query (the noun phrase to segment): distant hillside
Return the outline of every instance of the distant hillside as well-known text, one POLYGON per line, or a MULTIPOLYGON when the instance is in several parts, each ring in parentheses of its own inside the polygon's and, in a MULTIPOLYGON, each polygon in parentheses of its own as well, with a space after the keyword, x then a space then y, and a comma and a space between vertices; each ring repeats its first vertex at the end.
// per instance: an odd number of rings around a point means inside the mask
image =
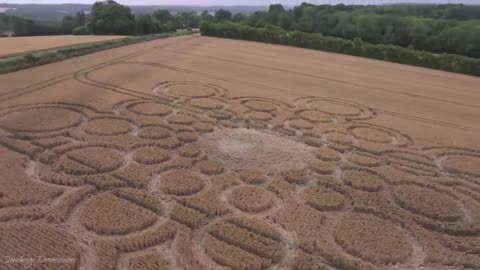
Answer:
MULTIPOLYGON (((18 15, 29 19, 41 21, 59 21, 66 15, 73 14, 79 11, 90 11, 92 5, 82 4, 0 4, 0 12, 4 12, 7 14, 18 15)), ((147 13, 151 13, 156 10, 162 9, 166 9, 172 12, 200 12, 206 10, 213 12, 221 8, 229 10, 235 13, 244 13, 248 14, 260 10, 267 10, 268 6, 171 6, 152 5, 148 6, 129 6, 135 14, 147 13)))

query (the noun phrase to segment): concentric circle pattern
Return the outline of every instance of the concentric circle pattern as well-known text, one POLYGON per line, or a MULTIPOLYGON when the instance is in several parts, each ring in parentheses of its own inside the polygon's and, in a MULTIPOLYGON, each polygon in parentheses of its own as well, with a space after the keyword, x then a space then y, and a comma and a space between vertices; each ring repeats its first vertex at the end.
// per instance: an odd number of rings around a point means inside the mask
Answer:
MULTIPOLYGON (((131 77, 144 78, 148 87, 115 87, 109 83, 107 92, 89 105, 55 102, 36 105, 13 105, 0 108, 0 187, 0 250, 10 252, 12 256, 65 256, 76 260, 73 264, 36 266, 31 269, 215 269, 454 269, 480 269, 478 240, 480 236, 480 151, 451 146, 418 144, 413 138, 385 122, 396 115, 385 116, 382 111, 346 101, 319 97, 289 97, 276 100, 267 96, 242 96, 225 88, 234 82, 213 75, 208 81, 217 81, 224 86, 198 81, 156 81, 153 70, 160 69, 170 72, 185 71, 181 78, 203 78, 204 71, 188 72, 179 67, 169 69, 167 65, 151 62, 141 73, 132 73, 131 77)), ((93 78, 94 72, 88 76, 78 75, 78 82, 93 78)), ((12 269, 0 259, 0 269, 12 269)), ((139 64, 130 60, 116 66, 139 64)), ((244 87, 254 87, 245 81, 244 87)))

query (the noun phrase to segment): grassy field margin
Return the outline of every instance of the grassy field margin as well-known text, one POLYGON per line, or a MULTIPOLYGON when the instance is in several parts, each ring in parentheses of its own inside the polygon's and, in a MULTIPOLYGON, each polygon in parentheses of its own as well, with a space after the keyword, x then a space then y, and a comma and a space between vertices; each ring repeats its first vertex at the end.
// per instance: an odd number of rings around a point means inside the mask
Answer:
POLYGON ((287 31, 275 26, 268 26, 264 28, 256 28, 248 25, 228 22, 218 23, 205 22, 201 24, 200 31, 203 36, 209 36, 254 41, 298 47, 369 58, 403 64, 459 73, 476 76, 480 76, 480 59, 451 54, 437 54, 394 45, 378 44, 373 44, 365 42, 360 39, 350 40, 341 38, 326 36, 316 33, 308 33, 297 31, 287 31))
POLYGON ((192 34, 197 32, 191 31, 177 31, 179 32, 165 33, 142 36, 134 36, 94 43, 85 44, 62 47, 63 48, 48 49, 35 52, 27 53, 10 57, 0 58, 0 74, 3 74, 42 65, 64 60, 70 58, 84 55, 100 51, 147 41, 163 38, 192 34))

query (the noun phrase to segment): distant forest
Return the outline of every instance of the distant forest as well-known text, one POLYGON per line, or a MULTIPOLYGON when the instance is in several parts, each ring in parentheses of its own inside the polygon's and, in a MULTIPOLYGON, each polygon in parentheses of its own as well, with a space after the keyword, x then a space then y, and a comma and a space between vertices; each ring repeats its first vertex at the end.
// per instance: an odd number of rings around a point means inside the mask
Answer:
POLYGON ((446 5, 405 5, 383 6, 356 6, 338 5, 334 6, 322 5, 318 6, 304 3, 289 10, 280 5, 271 5, 268 11, 257 11, 242 22, 254 27, 264 27, 271 25, 290 31, 297 31, 309 33, 314 33, 351 40, 358 38, 366 42, 374 44, 389 44, 437 53, 443 53, 458 54, 473 57, 480 57, 480 6, 446 5))
POLYGON ((480 57, 480 6, 468 6, 456 4, 436 5, 386 5, 382 6, 328 5, 314 5, 305 3, 294 7, 285 7, 279 4, 268 7, 230 7, 226 8, 216 7, 175 7, 137 6, 127 7, 110 0, 88 5, 13 5, 1 4, 0 8, 17 8, 0 15, 0 33, 10 32, 17 36, 38 35, 79 34, 92 34, 107 35, 111 34, 130 35, 141 35, 174 31, 178 29, 198 28, 202 21, 211 22, 221 22, 230 21, 243 24, 255 28, 276 27, 285 31, 297 31, 305 33, 313 33, 350 40, 358 39, 373 44, 396 45, 407 48, 432 52, 455 54, 478 58, 480 57), (60 13, 64 14, 60 19, 45 15, 60 13), (35 21, 31 18, 42 18, 35 21))
MULTIPOLYGON (((8 9, 4 14, 17 16, 36 21, 61 21, 65 15, 73 15, 79 12, 87 12, 91 11, 92 5, 88 4, 0 4, 0 10, 4 9, 8 9)), ((157 10, 167 10, 173 13, 186 12, 201 12, 205 10, 212 13, 220 9, 227 9, 233 13, 239 13, 250 14, 259 11, 264 11, 268 10, 268 6, 230 6, 226 7, 222 6, 186 6, 164 5, 140 5, 142 6, 132 5, 127 7, 129 7, 133 14, 151 14, 157 10)))

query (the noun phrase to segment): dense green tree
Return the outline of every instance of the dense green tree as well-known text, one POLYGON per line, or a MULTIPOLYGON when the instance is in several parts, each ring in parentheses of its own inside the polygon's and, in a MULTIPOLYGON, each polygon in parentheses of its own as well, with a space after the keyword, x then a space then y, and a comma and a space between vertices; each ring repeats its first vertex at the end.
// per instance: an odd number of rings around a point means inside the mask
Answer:
POLYGON ((269 21, 268 14, 269 13, 258 11, 249 16, 248 23, 250 25, 256 27, 264 27, 270 23, 269 21))
POLYGON ((230 21, 232 18, 232 13, 230 11, 222 9, 220 9, 216 11, 214 17, 214 21, 217 22, 226 21, 230 21))
MULTIPOLYGON (((374 6, 318 5, 320 6, 304 3, 290 10, 285 10, 282 5, 271 5, 267 12, 256 12, 250 16, 247 22, 252 27, 265 27, 270 24, 282 27, 287 30, 298 30, 303 32, 314 33, 344 38, 352 40, 357 37, 374 44, 392 44, 439 53, 453 53, 476 57, 480 57, 480 45, 477 41, 479 20, 460 21, 426 18, 425 17, 460 17, 460 14, 453 15, 445 11, 459 10, 458 13, 469 14, 463 6, 453 5, 432 6, 442 13, 441 15, 430 12, 422 6, 418 11, 423 17, 409 16, 418 12, 412 7, 408 5, 404 6, 380 7, 374 6)), ((465 19, 472 15, 464 16, 465 19)))
POLYGON ((246 23, 248 20, 248 16, 242 13, 235 13, 232 18, 232 21, 237 22, 246 23))
POLYGON ((200 16, 201 20, 204 21, 213 21, 214 17, 213 19, 213 16, 206 10, 202 12, 200 16))
POLYGON ((75 21, 76 27, 86 25, 87 21, 87 15, 82 11, 80 11, 75 14, 75 21))
POLYGON ((153 13, 153 17, 161 24, 165 24, 173 20, 173 16, 171 14, 168 10, 158 10, 153 13))
POLYGON ((140 14, 136 16, 135 17, 135 33, 143 35, 148 34, 155 32, 155 25, 153 22, 151 15, 145 14, 140 14))
POLYGON ((62 29, 63 29, 68 32, 72 32, 72 30, 79 26, 77 25, 74 17, 67 15, 69 16, 64 16, 62 20, 62 29))
POLYGON ((61 26, 63 31, 67 33, 71 33, 75 28, 82 26, 86 24, 86 14, 83 12, 77 12, 74 16, 68 15, 63 17, 61 26))
POLYGON ((129 35, 133 33, 135 25, 134 18, 133 14, 129 8, 118 3, 112 0, 105 0, 107 1, 96 2, 92 7, 90 19, 90 25, 91 29, 94 34, 121 35, 129 35))
POLYGON ((269 8, 268 12, 270 19, 269 23, 273 24, 274 25, 279 25, 280 18, 285 12, 285 11, 284 7, 280 4, 272 4, 274 5, 270 5, 269 8))
POLYGON ((175 16, 175 20, 177 27, 178 28, 182 29, 189 28, 198 28, 200 23, 200 18, 196 13, 192 12, 180 12, 182 13, 177 13, 175 16))
POLYGON ((0 36, 3 33, 8 31, 9 29, 10 31, 8 24, 8 18, 5 14, 1 13, 0 14, 0 36))

